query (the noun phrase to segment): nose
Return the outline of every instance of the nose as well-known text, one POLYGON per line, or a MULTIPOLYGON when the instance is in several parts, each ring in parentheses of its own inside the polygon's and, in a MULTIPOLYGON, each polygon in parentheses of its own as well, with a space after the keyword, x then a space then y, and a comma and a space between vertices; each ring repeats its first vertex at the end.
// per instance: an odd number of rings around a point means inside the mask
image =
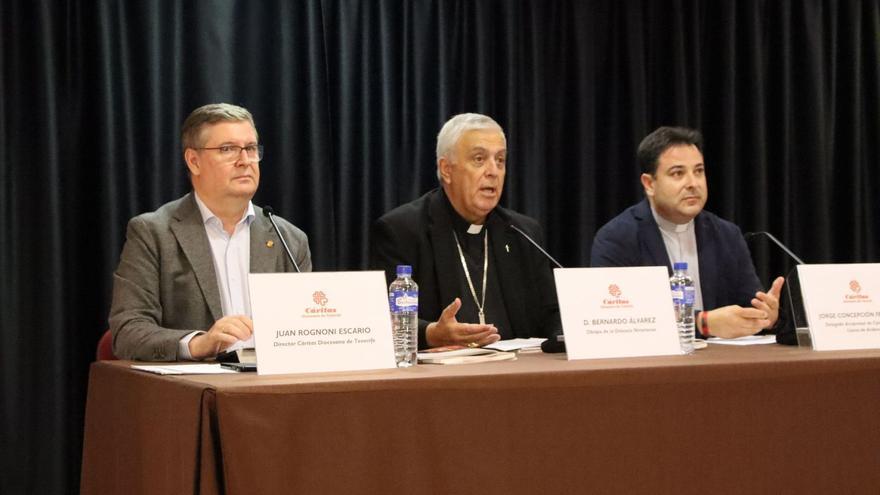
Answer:
POLYGON ((244 148, 241 148, 236 158, 235 165, 238 166, 246 166, 250 165, 253 160, 251 159, 244 148))
POLYGON ((486 166, 486 174, 491 176, 495 176, 499 175, 501 168, 497 160, 493 157, 494 158, 488 158, 488 162, 486 166))

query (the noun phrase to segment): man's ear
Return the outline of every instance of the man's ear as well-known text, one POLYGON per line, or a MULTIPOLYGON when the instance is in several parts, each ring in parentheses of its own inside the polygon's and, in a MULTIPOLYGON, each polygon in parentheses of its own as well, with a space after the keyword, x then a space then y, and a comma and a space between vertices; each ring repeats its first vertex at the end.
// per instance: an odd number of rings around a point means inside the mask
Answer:
POLYGON ((190 172, 194 176, 200 175, 200 167, 199 156, 195 149, 187 148, 184 153, 184 158, 187 166, 190 172))
POLYGON ((654 177, 646 173, 640 175, 640 180, 644 189, 646 196, 653 197, 654 193, 654 177))
POLYGON ((452 169, 453 165, 449 159, 445 157, 441 157, 438 161, 437 164, 441 182, 445 184, 450 184, 451 182, 452 169))

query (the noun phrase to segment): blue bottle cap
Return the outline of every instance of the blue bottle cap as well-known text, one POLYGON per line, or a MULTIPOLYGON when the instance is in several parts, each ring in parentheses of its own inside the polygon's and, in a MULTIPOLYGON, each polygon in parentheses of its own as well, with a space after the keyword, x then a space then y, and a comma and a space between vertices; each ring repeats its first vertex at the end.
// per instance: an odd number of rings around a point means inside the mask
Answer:
POLYGON ((674 265, 674 269, 675 271, 682 270, 687 270, 688 266, 687 262, 675 262, 674 265))
POLYGON ((397 267, 396 272, 398 277, 405 276, 411 276, 412 272, 412 267, 409 265, 397 265, 397 267))

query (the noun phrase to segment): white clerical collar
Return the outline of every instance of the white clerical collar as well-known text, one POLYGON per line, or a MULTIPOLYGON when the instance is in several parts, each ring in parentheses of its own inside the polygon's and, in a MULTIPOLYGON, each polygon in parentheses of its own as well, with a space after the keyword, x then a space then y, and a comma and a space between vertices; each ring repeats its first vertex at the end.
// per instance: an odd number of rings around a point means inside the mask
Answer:
POLYGON ((467 232, 469 234, 477 234, 481 233, 483 226, 483 225, 472 224, 468 227, 467 232))
POLYGON ((656 212, 653 206, 651 206, 651 211, 654 218, 660 229, 668 233, 674 233, 678 234, 690 231, 693 224, 693 219, 684 224, 677 224, 666 219, 656 212))

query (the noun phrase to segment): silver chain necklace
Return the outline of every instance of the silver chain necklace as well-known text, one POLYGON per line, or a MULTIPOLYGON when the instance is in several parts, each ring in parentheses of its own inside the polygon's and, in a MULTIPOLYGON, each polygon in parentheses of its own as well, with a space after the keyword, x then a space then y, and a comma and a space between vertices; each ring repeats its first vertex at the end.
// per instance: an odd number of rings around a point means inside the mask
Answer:
POLYGON ((453 233, 459 253, 462 266, 464 270, 470 291, 473 299, 478 308, 478 315, 480 324, 485 324, 485 316, 484 309, 487 286, 488 258, 488 230, 486 230, 484 237, 484 261, 483 268, 482 291, 482 301, 478 301, 475 290, 457 234, 453 229, 453 233))

